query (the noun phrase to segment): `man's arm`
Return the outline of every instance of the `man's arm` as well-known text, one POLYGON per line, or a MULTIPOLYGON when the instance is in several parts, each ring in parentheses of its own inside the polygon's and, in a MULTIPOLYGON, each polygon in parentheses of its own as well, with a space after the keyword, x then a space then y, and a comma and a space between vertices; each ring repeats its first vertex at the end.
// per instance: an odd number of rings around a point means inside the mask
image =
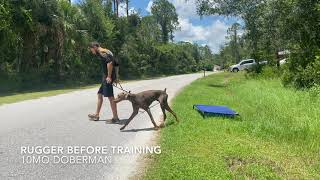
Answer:
POLYGON ((108 72, 107 79, 106 79, 108 83, 111 83, 112 81, 112 76, 113 66, 112 62, 108 62, 110 63, 107 63, 107 68, 108 72))

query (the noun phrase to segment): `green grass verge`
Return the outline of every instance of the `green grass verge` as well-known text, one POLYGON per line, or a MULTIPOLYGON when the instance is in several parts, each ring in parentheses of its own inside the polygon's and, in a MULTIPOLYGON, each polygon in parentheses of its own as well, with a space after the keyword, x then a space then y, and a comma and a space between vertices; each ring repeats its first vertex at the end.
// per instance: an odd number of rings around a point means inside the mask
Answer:
POLYGON ((167 123, 167 127, 161 130, 160 142, 162 154, 151 156, 152 160, 143 179, 276 179, 320 179, 320 98, 310 96, 308 92, 295 90, 282 87, 280 80, 268 80, 246 79, 244 75, 239 73, 220 73, 196 81, 182 91, 174 100, 173 107, 181 120, 180 124, 173 123, 174 119, 170 116, 167 123), (239 112, 241 116, 233 119, 214 117, 203 119, 201 115, 191 108, 193 104, 227 105, 239 112))
POLYGON ((19 92, 8 95, 0 96, 0 105, 13 103, 26 100, 35 99, 43 97, 52 96, 66 93, 78 90, 85 89, 93 88, 99 85, 90 85, 88 86, 80 86, 76 87, 64 88, 53 90, 47 90, 32 92, 19 92))

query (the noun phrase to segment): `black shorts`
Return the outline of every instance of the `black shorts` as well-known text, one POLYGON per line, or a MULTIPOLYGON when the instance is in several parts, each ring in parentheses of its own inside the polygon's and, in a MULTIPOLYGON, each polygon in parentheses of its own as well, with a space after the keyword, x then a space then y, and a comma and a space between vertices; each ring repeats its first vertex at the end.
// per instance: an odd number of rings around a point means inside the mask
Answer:
POLYGON ((98 94, 101 94, 105 97, 114 97, 114 95, 112 83, 109 83, 103 82, 100 87, 98 91, 98 94))

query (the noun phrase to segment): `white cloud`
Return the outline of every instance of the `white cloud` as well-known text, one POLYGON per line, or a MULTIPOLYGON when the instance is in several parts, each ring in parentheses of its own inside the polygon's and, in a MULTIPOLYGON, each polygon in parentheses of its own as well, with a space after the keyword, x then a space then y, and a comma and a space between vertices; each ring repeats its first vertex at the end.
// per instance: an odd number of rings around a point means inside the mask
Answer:
POLYGON ((151 13, 151 8, 153 4, 153 1, 152 0, 150 1, 149 2, 147 6, 146 9, 147 12, 151 13))
MULTIPOLYGON (((175 31, 175 41, 184 41, 194 43, 199 43, 202 45, 208 45, 211 49, 215 53, 219 51, 221 46, 225 44, 228 41, 224 38, 227 34, 227 30, 229 27, 224 21, 218 20, 212 21, 212 23, 206 26, 202 25, 195 25, 191 22, 200 17, 197 14, 197 8, 196 4, 197 0, 169 0, 175 7, 179 18, 180 30, 175 31)), ((151 13, 151 8, 153 4, 153 0, 150 0, 146 8, 147 12, 151 13)))
POLYGON ((175 7, 177 12, 180 17, 187 18, 198 17, 197 12, 196 1, 198 0, 170 0, 170 1, 175 7))
MULTIPOLYGON (((169 0, 175 7, 178 14, 182 17, 195 17, 197 16, 196 9, 196 0, 169 0)), ((153 0, 150 0, 145 10, 150 13, 151 13, 151 8, 153 4, 153 0)))
POLYGON ((179 16, 180 30, 175 32, 176 39, 177 41, 198 42, 202 42, 202 44, 205 44, 209 46, 213 52, 218 52, 220 48, 220 46, 224 44, 226 41, 225 37, 227 34, 227 30, 229 26, 223 22, 219 20, 213 22, 211 25, 207 26, 193 25, 189 19, 185 18, 180 18, 179 16))
POLYGON ((197 8, 196 4, 197 0, 169 0, 175 7, 179 17, 180 31, 175 31, 176 40, 179 41, 195 42, 200 43, 203 45, 208 45, 213 52, 218 52, 221 46, 226 43, 225 37, 227 34, 228 25, 220 20, 213 21, 210 25, 206 26, 198 25, 194 25, 191 20, 199 17, 197 13, 197 8))
MULTIPOLYGON (((126 16, 126 3, 120 3, 119 6, 119 16, 122 16, 120 17, 125 16, 126 16)), ((130 8, 129 6, 129 15, 137 13, 137 10, 133 7, 130 8)))

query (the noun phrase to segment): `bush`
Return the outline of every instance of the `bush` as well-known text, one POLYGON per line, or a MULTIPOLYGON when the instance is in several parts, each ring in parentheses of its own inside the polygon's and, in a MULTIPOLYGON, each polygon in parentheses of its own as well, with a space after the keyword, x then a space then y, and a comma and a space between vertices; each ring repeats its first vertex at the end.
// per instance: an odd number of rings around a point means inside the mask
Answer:
POLYGON ((250 68, 251 69, 246 69, 247 74, 245 75, 248 77, 257 78, 261 78, 272 79, 279 76, 279 69, 273 66, 262 64, 257 64, 250 68))
POLYGON ((256 78, 268 79, 272 79, 279 78, 281 76, 282 70, 281 68, 276 68, 278 67, 268 65, 266 66, 261 65, 259 66, 255 66, 254 69, 248 70, 247 71, 247 77, 256 78))
POLYGON ((316 85, 316 84, 320 84, 320 51, 318 51, 318 54, 312 59, 307 62, 310 62, 305 64, 307 65, 300 64, 299 60, 304 57, 298 55, 296 56, 292 56, 290 60, 284 73, 283 80, 284 85, 288 85, 292 84, 294 87, 299 88, 310 88, 316 85))
POLYGON ((281 68, 274 67, 268 66, 264 66, 262 69, 262 71, 260 75, 262 77, 268 79, 272 79, 279 78, 279 77, 281 73, 281 68))
POLYGON ((311 89, 310 87, 309 93, 311 97, 316 97, 320 96, 320 85, 319 84, 315 84, 311 89))

